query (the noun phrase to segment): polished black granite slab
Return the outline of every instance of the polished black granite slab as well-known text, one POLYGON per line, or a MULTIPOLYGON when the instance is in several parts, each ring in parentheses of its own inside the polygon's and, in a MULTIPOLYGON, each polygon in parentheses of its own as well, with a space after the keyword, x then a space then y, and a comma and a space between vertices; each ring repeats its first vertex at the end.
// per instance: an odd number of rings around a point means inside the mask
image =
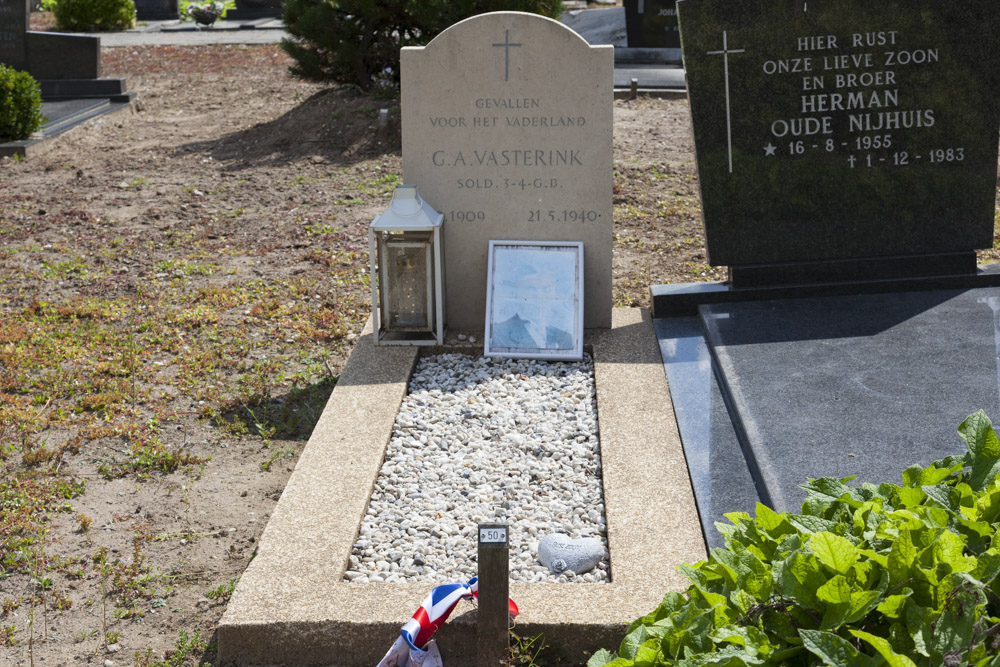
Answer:
POLYGON ((713 363, 699 320, 694 317, 653 320, 671 392, 671 396, 706 543, 711 548, 724 546, 724 539, 715 527, 715 522, 726 522, 724 514, 737 511, 754 513, 758 500, 769 504, 768 497, 761 497, 736 434, 726 406, 713 374, 713 363))
MULTIPOLYGON (((794 299, 708 305, 700 307, 702 322, 736 423, 773 505, 779 511, 797 511, 806 494, 797 487, 809 477, 857 475, 858 481, 899 483, 904 468, 966 451, 955 430, 965 417, 981 407, 996 423, 1000 414, 1000 288, 972 289, 794 299)), ((671 384, 672 394, 685 388, 671 384)))
POLYGON ((876 280, 844 280, 833 282, 757 286, 748 288, 736 288, 731 283, 710 282, 651 285, 650 290, 653 318, 693 316, 697 314, 699 306, 704 304, 847 295, 939 290, 946 289, 971 289, 993 287, 1000 287, 1000 264, 981 264, 974 273, 955 275, 928 275, 903 278, 876 280))
POLYGON ((80 115, 100 108, 108 104, 107 100, 101 99, 85 99, 69 99, 43 102, 42 111, 46 121, 46 126, 57 126, 80 115))
POLYGON ((1000 17, 995 0, 878 0, 679 0, 678 5, 710 264, 733 266, 953 253, 992 246, 996 189, 1000 96, 996 95, 1000 46, 1000 17))

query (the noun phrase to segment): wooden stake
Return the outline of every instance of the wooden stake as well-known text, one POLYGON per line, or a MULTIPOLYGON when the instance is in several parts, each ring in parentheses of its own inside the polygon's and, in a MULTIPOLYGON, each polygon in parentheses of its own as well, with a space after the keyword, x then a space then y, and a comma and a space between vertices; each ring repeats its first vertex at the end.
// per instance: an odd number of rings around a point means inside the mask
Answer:
POLYGON ((509 587, 509 533, 507 524, 483 523, 478 525, 478 606, 477 667, 495 667, 509 664, 509 632, 508 609, 509 587))

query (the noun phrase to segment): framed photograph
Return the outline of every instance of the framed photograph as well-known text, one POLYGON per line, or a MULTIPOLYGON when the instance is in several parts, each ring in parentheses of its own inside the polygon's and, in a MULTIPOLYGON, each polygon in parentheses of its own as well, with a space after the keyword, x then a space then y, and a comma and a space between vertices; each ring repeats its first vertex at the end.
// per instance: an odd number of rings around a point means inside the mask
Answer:
POLYGON ((491 357, 526 358, 554 360, 581 360, 583 349, 583 242, 498 241, 492 240, 489 246, 484 354, 491 357))

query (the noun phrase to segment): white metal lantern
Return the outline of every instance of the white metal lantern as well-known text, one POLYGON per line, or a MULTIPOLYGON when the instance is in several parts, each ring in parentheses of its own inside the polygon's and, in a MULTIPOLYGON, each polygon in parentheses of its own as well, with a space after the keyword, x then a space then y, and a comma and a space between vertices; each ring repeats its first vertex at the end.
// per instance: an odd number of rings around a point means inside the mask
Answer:
POLYGON ((369 227, 373 328, 375 344, 425 345, 444 344, 444 323, 442 237, 443 216, 421 199, 415 186, 396 186, 387 210, 375 218, 369 227))

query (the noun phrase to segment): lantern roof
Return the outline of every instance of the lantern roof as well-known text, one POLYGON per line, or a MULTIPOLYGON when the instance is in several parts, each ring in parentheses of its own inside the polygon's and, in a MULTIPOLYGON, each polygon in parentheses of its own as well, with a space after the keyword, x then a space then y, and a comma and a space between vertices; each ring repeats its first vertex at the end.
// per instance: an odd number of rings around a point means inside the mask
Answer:
POLYGON ((376 216, 369 228, 377 231, 408 230, 420 231, 431 231, 441 226, 443 222, 443 214, 439 213, 423 200, 417 191, 417 186, 409 185, 401 185, 395 187, 391 201, 387 209, 381 214, 376 216))

